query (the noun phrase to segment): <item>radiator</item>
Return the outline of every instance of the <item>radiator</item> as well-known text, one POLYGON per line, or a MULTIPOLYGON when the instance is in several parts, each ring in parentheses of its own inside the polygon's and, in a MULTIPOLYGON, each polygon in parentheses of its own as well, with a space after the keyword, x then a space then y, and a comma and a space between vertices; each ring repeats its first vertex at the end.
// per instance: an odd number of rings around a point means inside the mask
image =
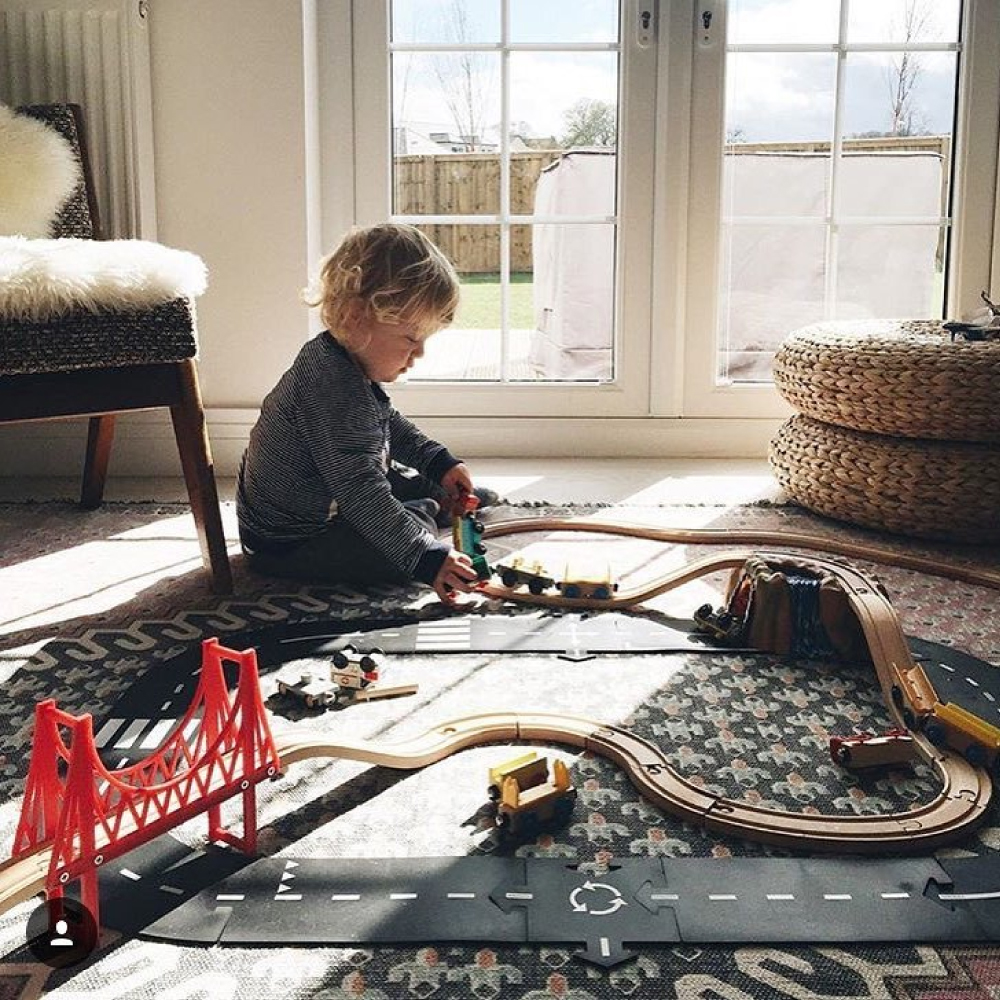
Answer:
POLYGON ((151 88, 147 21, 149 0, 0 0, 0 102, 9 105, 68 102, 82 105, 102 230, 105 237, 155 239, 155 206, 153 183, 151 88))

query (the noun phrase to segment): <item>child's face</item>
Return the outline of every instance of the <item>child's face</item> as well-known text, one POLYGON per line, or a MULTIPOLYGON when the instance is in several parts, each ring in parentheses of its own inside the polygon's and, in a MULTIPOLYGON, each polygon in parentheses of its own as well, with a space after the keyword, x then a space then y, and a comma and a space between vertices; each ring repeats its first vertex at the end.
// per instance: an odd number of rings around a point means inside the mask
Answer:
POLYGON ((356 326, 352 333, 352 343, 364 346, 351 348, 351 353, 371 381, 390 383, 406 372, 423 354, 426 341, 436 331, 416 322, 384 323, 370 317, 356 326))

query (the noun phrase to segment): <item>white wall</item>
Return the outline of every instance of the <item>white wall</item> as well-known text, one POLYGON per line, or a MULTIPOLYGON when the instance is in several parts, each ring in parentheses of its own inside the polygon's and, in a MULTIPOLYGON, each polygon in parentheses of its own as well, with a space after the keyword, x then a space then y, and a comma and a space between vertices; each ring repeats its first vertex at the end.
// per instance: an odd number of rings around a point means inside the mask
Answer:
POLYGON ((150 33, 155 150, 156 201, 159 241, 197 252, 208 264, 210 284, 198 305, 201 352, 198 370, 207 407, 256 407, 308 335, 308 311, 297 298, 307 276, 302 17, 299 4, 290 0, 158 0, 152 7, 150 33))

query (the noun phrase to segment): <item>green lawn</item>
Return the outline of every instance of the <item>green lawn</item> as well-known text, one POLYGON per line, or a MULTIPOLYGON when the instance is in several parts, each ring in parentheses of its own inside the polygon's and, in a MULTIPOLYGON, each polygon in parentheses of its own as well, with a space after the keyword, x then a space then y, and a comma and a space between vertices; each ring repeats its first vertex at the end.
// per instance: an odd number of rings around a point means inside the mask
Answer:
MULTIPOLYGON (((454 327, 464 329, 498 329, 500 325, 500 274, 468 274, 461 276, 461 300, 454 327)), ((530 329, 534 327, 534 318, 532 293, 533 285, 533 274, 529 272, 511 273, 509 292, 509 318, 511 329, 530 329)))

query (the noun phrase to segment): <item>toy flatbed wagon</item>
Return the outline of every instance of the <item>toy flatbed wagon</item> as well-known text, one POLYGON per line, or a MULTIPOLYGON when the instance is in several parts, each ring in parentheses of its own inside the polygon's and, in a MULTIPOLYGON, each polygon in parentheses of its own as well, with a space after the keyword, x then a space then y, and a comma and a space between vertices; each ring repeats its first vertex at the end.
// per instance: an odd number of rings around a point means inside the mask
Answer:
POLYGON ((530 835, 545 827, 561 825, 568 821, 575 805, 577 791, 571 784, 566 766, 560 759, 553 760, 551 778, 547 759, 532 752, 489 770, 488 796, 498 804, 494 822, 502 834, 511 836, 530 835))

